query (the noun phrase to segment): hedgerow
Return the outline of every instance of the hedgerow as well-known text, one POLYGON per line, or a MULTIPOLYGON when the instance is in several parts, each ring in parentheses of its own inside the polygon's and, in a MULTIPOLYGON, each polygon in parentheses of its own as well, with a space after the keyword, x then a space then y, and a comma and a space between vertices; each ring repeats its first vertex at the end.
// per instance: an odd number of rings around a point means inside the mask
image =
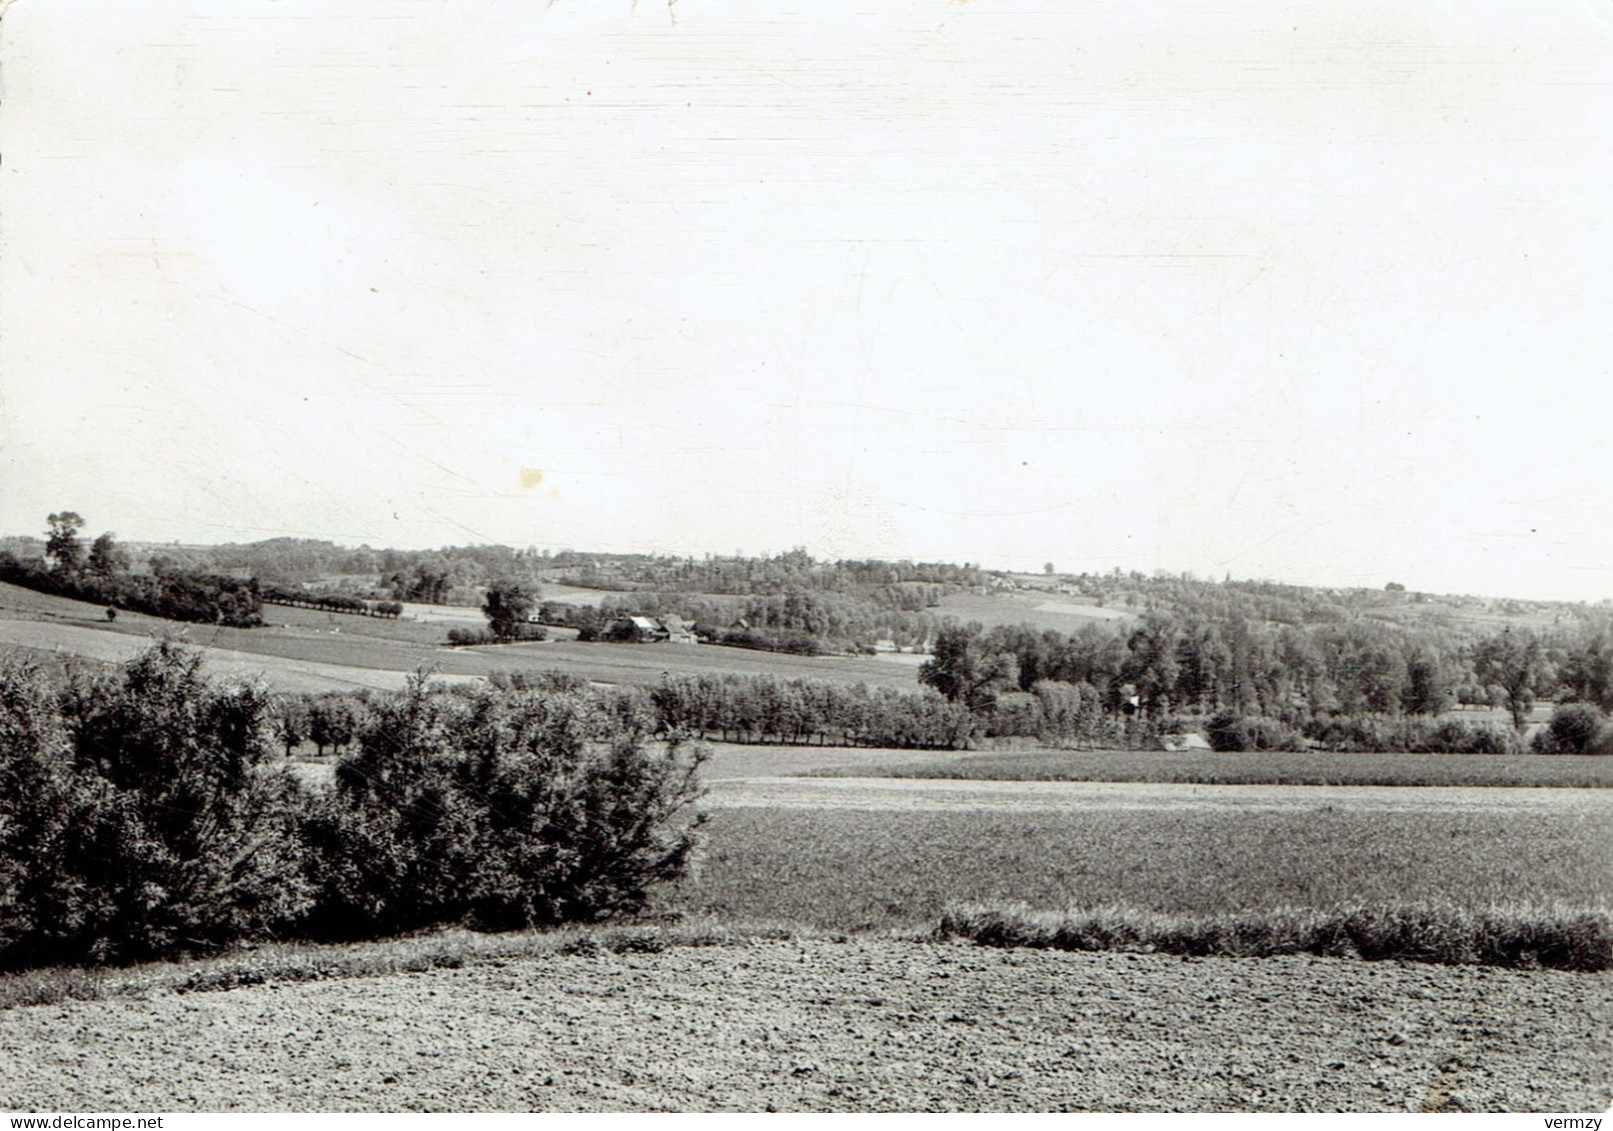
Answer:
POLYGON ((1613 917, 1603 910, 1467 909, 1448 906, 1415 905, 1398 907, 1347 907, 1331 910, 1292 908, 1222 915, 1168 915, 1127 907, 1045 913, 1023 908, 966 907, 947 910, 936 929, 937 937, 968 939, 985 946, 1080 951, 1125 951, 1197 956, 1265 957, 1292 954, 1419 962, 1443 965, 1480 965, 1596 972, 1613 969, 1613 917))

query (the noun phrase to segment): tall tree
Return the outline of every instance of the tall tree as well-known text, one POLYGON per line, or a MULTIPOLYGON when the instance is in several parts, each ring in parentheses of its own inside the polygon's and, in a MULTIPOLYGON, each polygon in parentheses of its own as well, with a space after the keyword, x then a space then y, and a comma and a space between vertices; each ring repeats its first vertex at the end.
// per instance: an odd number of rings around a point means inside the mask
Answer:
POLYGON ((1504 705, 1510 714, 1515 730, 1523 730, 1533 704, 1534 684, 1541 661, 1540 642, 1532 633, 1515 633, 1509 628, 1479 642, 1474 649, 1474 669, 1484 684, 1499 686, 1504 694, 1504 705))
POLYGON ((1429 650, 1419 647, 1414 650, 1406 661, 1406 680, 1402 692, 1402 706, 1407 713, 1415 715, 1439 715, 1449 706, 1451 698, 1438 656, 1429 650))
POLYGON ((919 668, 919 681, 934 688, 949 699, 962 702, 972 711, 985 711, 995 704, 998 689, 1014 689, 1019 681, 1018 662, 1013 654, 1006 652, 988 653, 981 640, 981 625, 972 624, 966 627, 949 626, 939 631, 931 658, 919 668))
POLYGON ((511 640, 522 634, 528 622, 528 617, 536 601, 537 594, 530 591, 518 581, 503 579, 489 584, 482 611, 488 620, 491 632, 500 640, 511 640))
POLYGON ((89 572, 104 577, 110 577, 127 570, 129 563, 127 554, 117 545, 112 532, 105 532, 94 540, 89 551, 86 567, 89 572))
POLYGON ((1577 700, 1594 704, 1605 709, 1613 708, 1613 649, 1604 632, 1599 632, 1571 648, 1561 669, 1561 681, 1577 700))
POLYGON ((54 569, 75 574, 84 567, 84 549, 78 534, 85 522, 82 516, 73 511, 64 511, 48 515, 49 528, 47 532, 46 553, 54 569))
POLYGON ((1135 686, 1142 708, 1151 714, 1169 710, 1169 700, 1180 674, 1176 659, 1178 630, 1166 617, 1148 616, 1143 626, 1133 631, 1126 642, 1127 656, 1121 674, 1122 679, 1135 686))

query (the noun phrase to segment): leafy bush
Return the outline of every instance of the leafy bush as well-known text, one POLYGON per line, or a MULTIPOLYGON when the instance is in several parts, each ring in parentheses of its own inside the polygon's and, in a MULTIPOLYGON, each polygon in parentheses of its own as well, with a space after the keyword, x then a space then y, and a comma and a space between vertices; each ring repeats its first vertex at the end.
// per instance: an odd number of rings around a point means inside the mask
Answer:
POLYGON ((380 702, 361 729, 355 752, 338 763, 335 786, 309 823, 322 896, 314 931, 330 937, 350 937, 464 920, 489 928, 529 926, 635 911, 644 905, 650 885, 681 875, 695 844, 699 818, 688 813, 699 793, 695 774, 703 753, 674 744, 664 752, 650 750, 613 709, 604 709, 594 696, 490 686, 452 690, 433 689, 417 677, 401 696, 380 702))
POLYGON ((258 687, 213 684, 201 676, 200 655, 162 643, 109 676, 76 676, 59 688, 26 663, 0 662, 0 966, 132 960, 216 948, 235 941, 296 933, 351 937, 454 921, 502 928, 598 917, 642 908, 652 885, 682 874, 696 842, 699 750, 672 744, 665 752, 644 743, 656 720, 648 693, 504 686, 434 688, 418 677, 401 696, 269 696, 258 687), (335 787, 310 797, 273 759, 275 743, 291 746, 308 739, 357 747, 338 764, 335 787))
POLYGON ((1305 738, 1299 731, 1277 720, 1261 717, 1243 718, 1229 712, 1224 712, 1212 718, 1206 725, 1206 735, 1213 750, 1225 752, 1264 750, 1295 751, 1305 749, 1305 738))
POLYGON ((1536 752, 1554 754, 1589 754, 1613 752, 1613 734, 1609 733, 1606 718, 1598 708, 1588 704, 1574 703, 1558 707, 1554 712, 1545 730, 1536 735, 1533 746, 1536 752))
POLYGON ((453 646, 475 646, 505 643, 534 642, 547 640, 547 630, 540 625, 524 624, 508 625, 508 635, 500 636, 489 629, 450 628, 447 635, 449 644, 453 646))
POLYGON ((296 827, 301 795, 289 774, 268 767, 267 695, 257 686, 212 686, 200 676, 200 656, 161 643, 108 677, 80 678, 59 692, 45 685, 36 671, 13 665, 0 672, 0 779, 0 963, 132 960, 267 935, 296 921, 310 903, 296 827))
MULTIPOLYGON (((1505 754, 1518 752, 1520 744, 1516 732, 1459 720, 1450 720, 1434 725, 1420 737, 1414 735, 1408 744, 1409 752, 1420 753, 1484 754, 1505 754)), ((1407 720, 1418 724, 1418 729, 1430 726, 1421 720, 1407 720)))
POLYGON ((1307 719, 1303 725, 1305 735, 1325 750, 1343 751, 1474 754, 1518 753, 1522 747, 1515 732, 1457 719, 1438 722, 1424 718, 1395 718, 1384 716, 1355 715, 1318 717, 1307 719))

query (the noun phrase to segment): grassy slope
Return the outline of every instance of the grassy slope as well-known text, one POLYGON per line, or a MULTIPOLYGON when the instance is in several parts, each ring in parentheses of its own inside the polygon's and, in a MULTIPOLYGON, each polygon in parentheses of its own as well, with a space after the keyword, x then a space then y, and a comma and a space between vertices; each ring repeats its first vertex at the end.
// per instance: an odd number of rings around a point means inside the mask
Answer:
POLYGON ((962 623, 980 622, 985 628, 1030 624, 1037 628, 1069 633, 1091 624, 1112 626, 1119 622, 1131 620, 1136 615, 1128 611, 1083 605, 1061 594, 1045 592, 1000 592, 987 594, 965 593, 951 594, 943 598, 939 606, 928 611, 938 616, 953 618, 962 623))
MULTIPOLYGON (((95 634, 91 638, 63 632, 61 650, 98 659, 120 659, 134 643, 167 633, 195 645, 307 664, 327 664, 401 674, 425 668, 449 675, 474 677, 505 669, 558 669, 603 683, 654 685, 665 671, 697 673, 768 673, 785 677, 868 683, 913 690, 917 686, 913 669, 899 663, 852 657, 800 657, 708 646, 584 644, 562 639, 523 645, 454 649, 445 647, 446 629, 439 624, 349 616, 281 606, 266 606, 264 628, 240 629, 180 623, 129 612, 120 613, 115 623, 106 622, 103 607, 46 595, 0 583, 0 646, 50 647, 50 640, 26 625, 61 626, 95 634)), ((271 678, 283 665, 266 664, 271 678)))

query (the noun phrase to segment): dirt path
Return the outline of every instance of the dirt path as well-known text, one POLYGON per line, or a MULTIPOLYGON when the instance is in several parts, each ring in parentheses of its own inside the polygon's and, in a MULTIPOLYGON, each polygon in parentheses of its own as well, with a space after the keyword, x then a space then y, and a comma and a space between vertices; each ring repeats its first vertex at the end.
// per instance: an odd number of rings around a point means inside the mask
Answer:
POLYGON ((15 1009, 0 1014, 0 1108, 15 1110, 799 1110, 1460 1110, 1603 1111, 1612 1096, 1613 979, 1603 976, 1377 964, 1308 958, 1243 960, 991 951, 971 946, 857 940, 782 942, 634 954, 554 955, 426 973, 15 1009))
POLYGON ((906 778, 708 777, 712 807, 856 810, 1007 810, 1012 811, 1220 809, 1279 811, 1314 811, 1324 806, 1339 810, 1394 812, 1404 811, 1546 813, 1565 818, 1613 821, 1613 791, 1571 788, 1458 786, 1208 785, 1175 783, 1002 781, 906 778))

